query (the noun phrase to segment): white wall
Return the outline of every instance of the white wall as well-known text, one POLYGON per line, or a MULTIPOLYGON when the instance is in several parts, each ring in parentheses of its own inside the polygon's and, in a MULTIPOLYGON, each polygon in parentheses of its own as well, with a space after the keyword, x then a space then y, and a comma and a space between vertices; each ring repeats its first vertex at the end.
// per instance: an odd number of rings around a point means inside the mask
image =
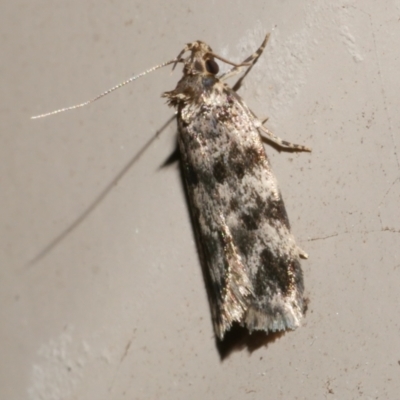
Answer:
POLYGON ((80 1, 16 1, 0 4, 0 83, 0 303, 0 399, 240 399, 398 398, 400 391, 399 291, 400 283, 399 155, 400 149, 399 77, 400 3, 395 1, 280 1, 190 2, 80 1), (279 137, 314 148, 311 154, 280 153, 266 146, 284 197, 295 236, 310 258, 303 265, 309 310, 302 327, 252 351, 245 347, 222 358, 214 340, 209 308, 178 166, 160 167, 174 150, 176 126, 173 122, 87 216, 77 226, 70 228, 172 114, 159 94, 174 87, 181 75, 180 67, 156 72, 86 108, 36 121, 28 117, 85 100, 132 75, 176 56, 185 43, 201 38, 230 60, 240 61, 257 48, 266 32, 273 32, 267 49, 239 92, 260 118, 269 117, 268 125, 279 137))

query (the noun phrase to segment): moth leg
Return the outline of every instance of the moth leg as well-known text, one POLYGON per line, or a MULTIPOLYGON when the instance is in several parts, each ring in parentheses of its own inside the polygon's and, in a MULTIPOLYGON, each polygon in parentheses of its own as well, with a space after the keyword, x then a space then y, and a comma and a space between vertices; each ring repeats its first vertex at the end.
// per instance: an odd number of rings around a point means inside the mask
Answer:
POLYGON ((267 121, 264 120, 263 122, 259 121, 257 121, 256 126, 258 130, 263 132, 265 137, 280 147, 294 150, 299 151, 311 152, 311 148, 305 146, 292 143, 284 140, 276 136, 266 128, 263 124, 263 123, 267 121))
MULTIPOLYGON (((263 52, 270 36, 270 33, 268 33, 265 38, 260 47, 250 56, 244 60, 242 64, 246 64, 251 63, 247 68, 246 72, 243 75, 235 84, 232 89, 235 91, 239 90, 243 80, 247 75, 255 64, 263 52)), ((242 72, 245 66, 236 66, 220 76, 220 81, 225 80, 242 72)))

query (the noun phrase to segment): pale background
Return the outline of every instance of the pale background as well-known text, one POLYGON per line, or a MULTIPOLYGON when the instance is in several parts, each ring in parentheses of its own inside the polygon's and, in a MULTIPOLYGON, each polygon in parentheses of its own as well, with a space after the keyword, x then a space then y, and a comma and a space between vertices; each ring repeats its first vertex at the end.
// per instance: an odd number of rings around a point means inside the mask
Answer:
POLYGON ((277 0, 220 2, 156 1, 152 2, 88 0, 54 1, 15 0, 0 4, 0 160, 0 398, 9 400, 129 399, 400 399, 400 178, 399 91, 400 1, 285 1, 277 0), (174 121, 116 183, 119 173, 172 114, 159 95, 174 88, 182 73, 179 65, 172 75, 169 67, 150 75, 84 109, 40 120, 29 120, 30 116, 84 101, 130 76, 176 56, 186 42, 200 39, 211 45, 216 53, 238 62, 256 50, 266 32, 272 32, 270 43, 240 92, 260 118, 269 117, 268 127, 287 140, 313 147, 312 154, 290 154, 266 148, 279 181, 296 238, 309 255, 303 266, 309 310, 302 327, 252 351, 245 347, 221 357, 213 336, 209 308, 177 162, 160 168, 175 148, 176 128, 174 121), (109 184, 114 184, 106 197, 53 247, 48 247, 79 218, 109 184))

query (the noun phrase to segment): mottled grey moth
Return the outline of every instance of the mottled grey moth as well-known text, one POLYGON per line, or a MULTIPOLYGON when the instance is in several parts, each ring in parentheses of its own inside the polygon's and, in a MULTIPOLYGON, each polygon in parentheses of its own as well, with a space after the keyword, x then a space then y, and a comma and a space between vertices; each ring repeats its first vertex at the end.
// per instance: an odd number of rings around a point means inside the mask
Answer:
POLYGON ((306 147, 289 143, 273 135, 247 106, 236 90, 262 53, 268 40, 268 34, 259 49, 241 64, 234 64, 215 54, 208 45, 200 41, 189 43, 175 59, 159 65, 127 80, 87 102, 38 116, 41 117, 84 106, 149 72, 169 64, 183 63, 183 76, 175 89, 163 94, 169 105, 177 109, 178 139, 183 172, 200 256, 206 275, 215 334, 221 340, 235 322, 251 331, 258 330, 272 332, 298 328, 305 309, 303 278, 299 258, 307 258, 307 254, 298 247, 292 234, 283 200, 264 149, 261 133, 270 141, 283 148, 301 151, 311 151, 306 147), (247 66, 247 70, 232 89, 224 82, 227 78, 243 71, 247 66), (230 71, 218 77, 219 69, 216 58, 233 66, 230 71))

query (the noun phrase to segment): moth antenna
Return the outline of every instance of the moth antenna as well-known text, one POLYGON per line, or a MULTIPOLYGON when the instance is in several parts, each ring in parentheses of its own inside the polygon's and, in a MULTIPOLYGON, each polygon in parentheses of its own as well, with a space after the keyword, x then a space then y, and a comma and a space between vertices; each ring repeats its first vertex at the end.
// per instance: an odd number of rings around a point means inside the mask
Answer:
POLYGON ((189 45, 191 44, 187 44, 184 48, 178 55, 175 60, 174 64, 172 68, 172 72, 173 71, 178 63, 179 62, 183 62, 185 61, 181 59, 181 58, 184 53, 189 50, 189 45))
POLYGON ((109 89, 105 91, 99 95, 89 100, 82 103, 67 107, 56 110, 46 113, 30 117, 33 119, 37 119, 46 117, 67 111, 72 110, 86 106, 94 102, 116 90, 149 73, 161 68, 173 63, 176 65, 177 63, 183 61, 178 58, 163 63, 153 67, 120 83, 109 89))

